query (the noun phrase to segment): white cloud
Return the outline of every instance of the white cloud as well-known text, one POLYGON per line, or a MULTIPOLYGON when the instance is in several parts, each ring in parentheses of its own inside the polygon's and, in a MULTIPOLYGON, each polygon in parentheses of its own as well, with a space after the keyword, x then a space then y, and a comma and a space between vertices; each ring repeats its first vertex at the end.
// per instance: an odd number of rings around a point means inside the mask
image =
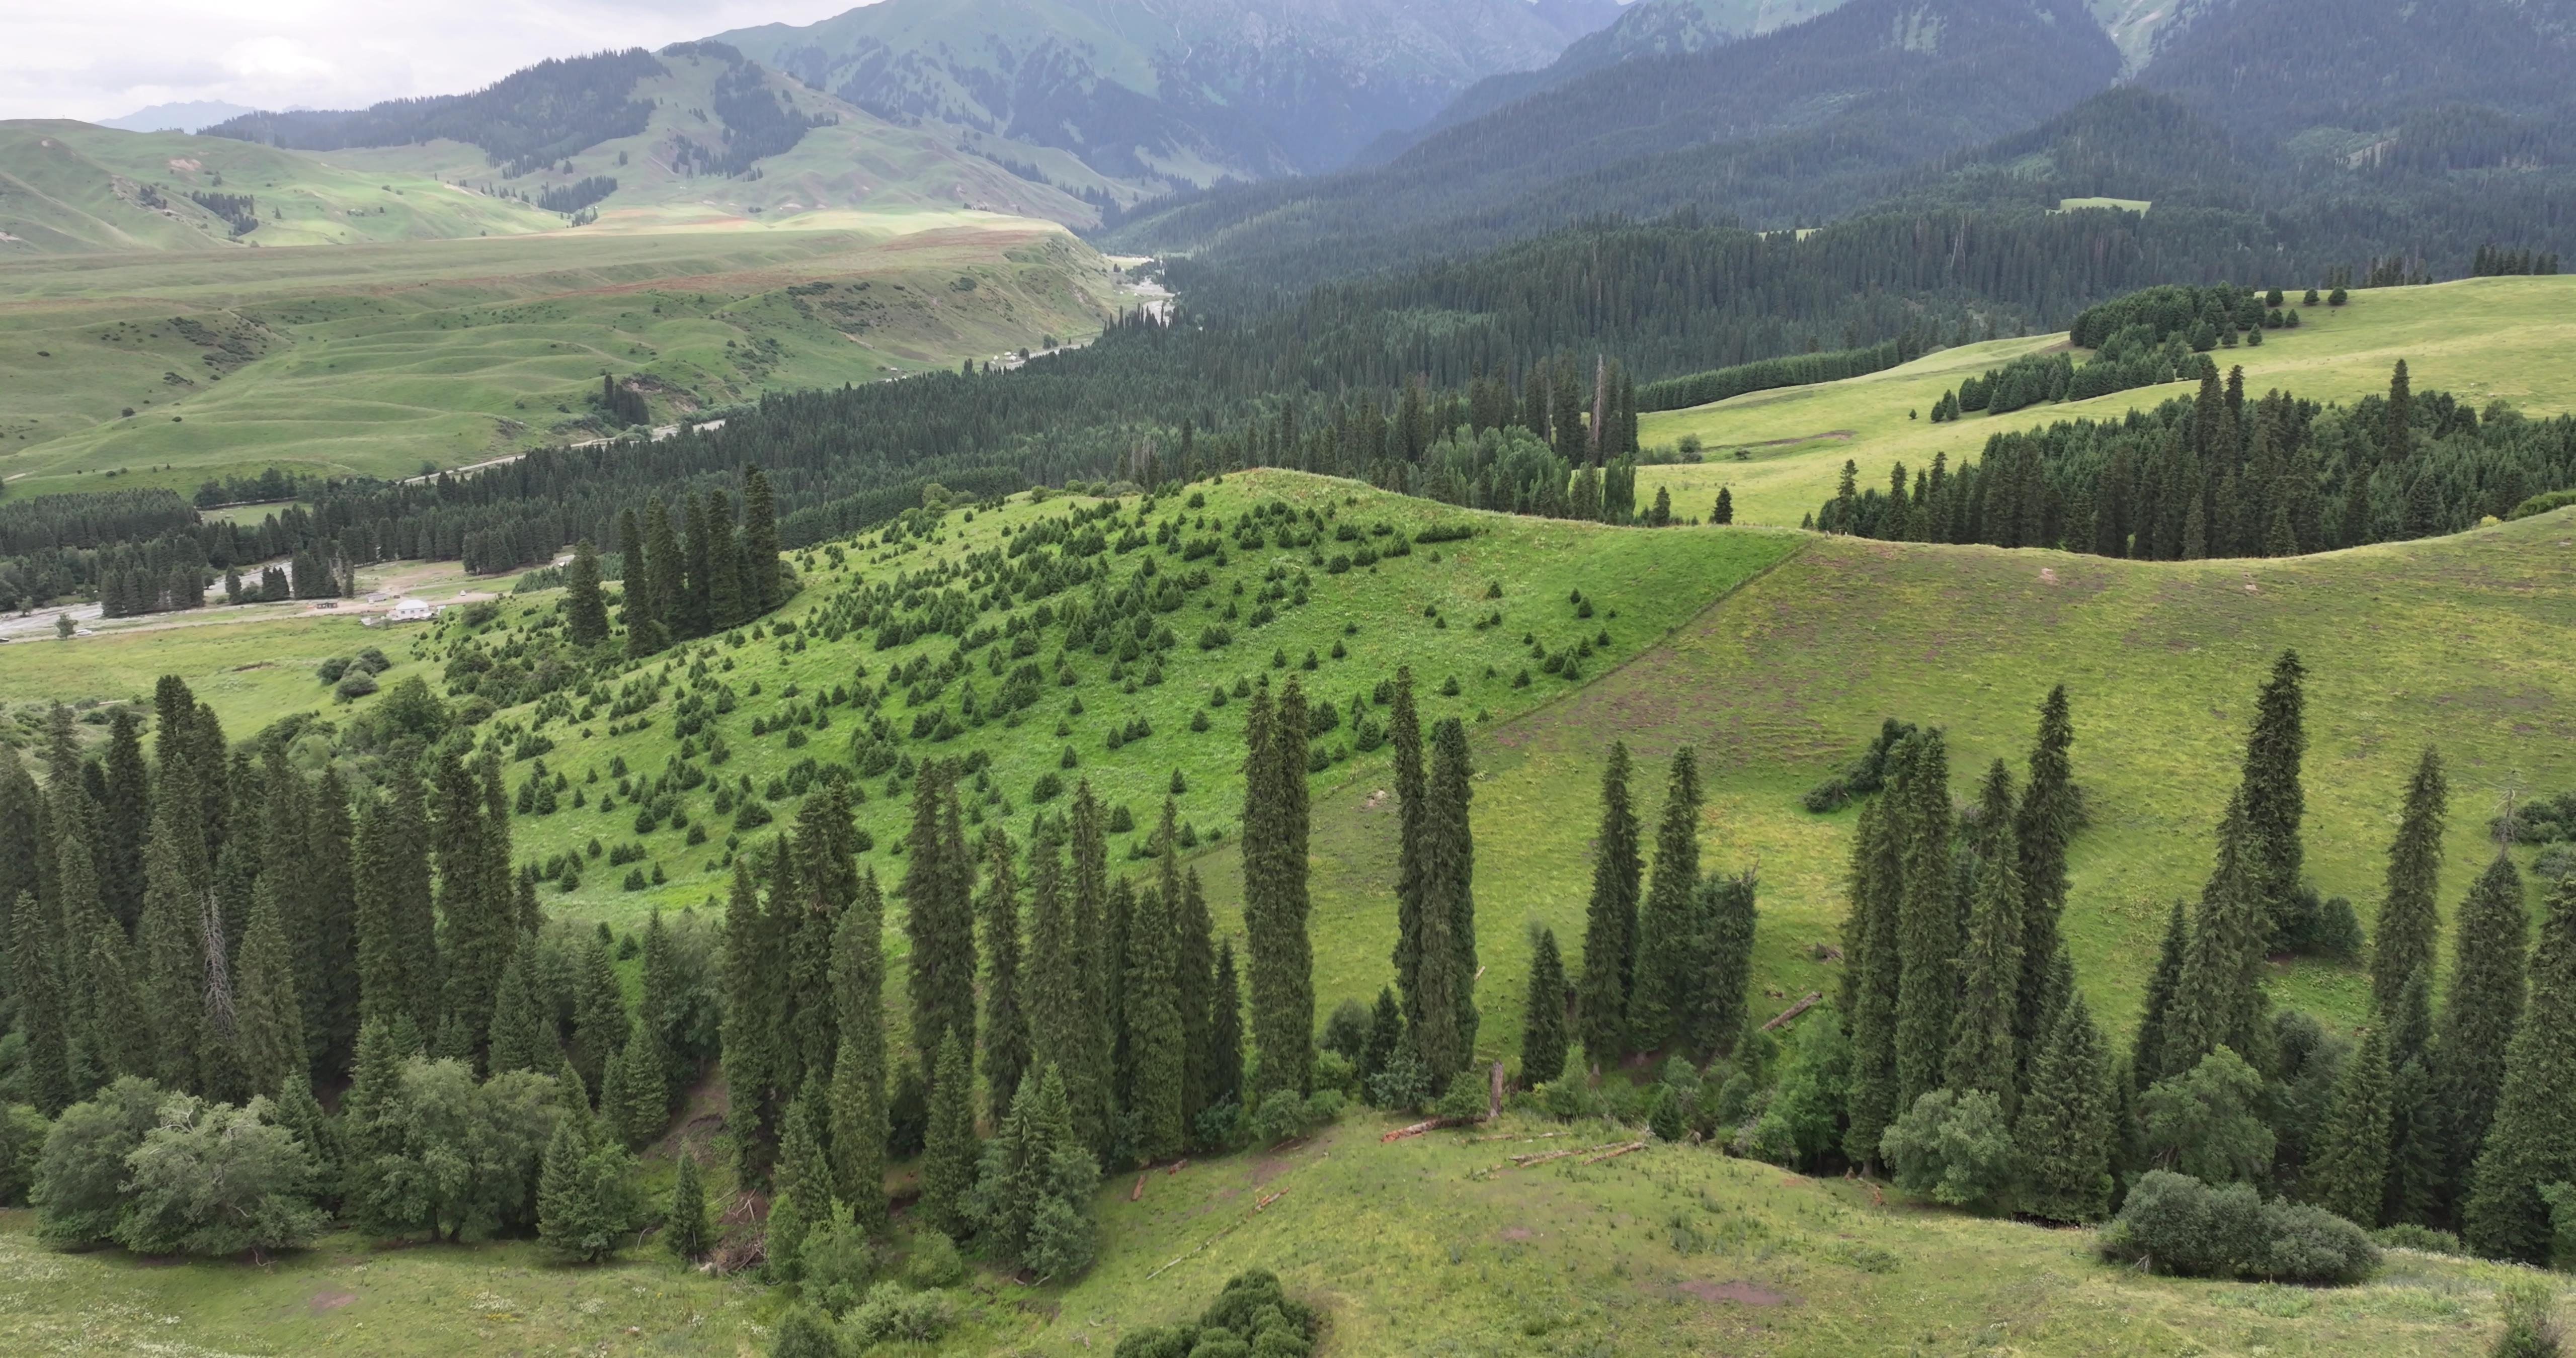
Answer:
POLYGON ((311 0, 81 0, 0 4, 0 118, 108 118, 154 103, 219 99, 263 108, 361 106, 383 99, 470 91, 538 60, 618 47, 652 46, 764 22, 806 23, 844 11, 859 0, 430 0, 400 3, 311 0))

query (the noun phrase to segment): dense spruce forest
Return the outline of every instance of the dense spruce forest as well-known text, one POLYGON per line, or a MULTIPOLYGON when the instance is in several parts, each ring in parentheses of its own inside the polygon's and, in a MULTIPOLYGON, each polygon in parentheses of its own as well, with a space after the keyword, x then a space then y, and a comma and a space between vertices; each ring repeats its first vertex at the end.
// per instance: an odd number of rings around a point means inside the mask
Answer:
POLYGON ((631 98, 637 80, 666 73, 660 62, 640 47, 539 63, 472 94, 395 100, 352 111, 255 112, 204 128, 203 134, 309 151, 412 144, 442 137, 475 145, 507 176, 517 177, 607 140, 641 133, 652 111, 651 101, 631 98))

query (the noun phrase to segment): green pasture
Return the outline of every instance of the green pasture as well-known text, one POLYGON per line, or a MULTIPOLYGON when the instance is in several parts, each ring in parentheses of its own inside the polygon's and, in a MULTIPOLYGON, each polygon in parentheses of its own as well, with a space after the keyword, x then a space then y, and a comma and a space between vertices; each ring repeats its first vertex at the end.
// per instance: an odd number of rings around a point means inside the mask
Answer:
MULTIPOLYGON (((2130 1355, 2478 1355, 2493 1341, 2496 1287, 2523 1269, 2395 1250, 2370 1284, 2333 1290, 2157 1278, 2098 1262, 2090 1230, 2054 1230, 1875 1199, 1865 1184, 1799 1176, 1704 1148, 1663 1145, 1586 1165, 1627 1132, 1523 1120, 1381 1144, 1377 1117, 1356 1113, 1308 1141, 1103 1185, 1101 1260, 1070 1288, 1036 1288, 980 1271, 953 1292, 958 1322, 942 1344, 875 1348, 869 1352, 1104 1356, 1128 1330, 1194 1317, 1235 1272, 1266 1267, 1325 1315, 1324 1353, 1481 1355, 1726 1353, 1790 1358, 1975 1353, 2130 1355), (1578 1152, 1518 1170, 1511 1155, 1578 1152)), ((399 1355, 467 1352, 758 1355, 783 1298, 747 1282, 709 1279, 641 1251, 595 1271, 548 1266, 527 1243, 375 1250, 345 1235, 269 1263, 141 1263, 117 1252, 62 1256, 36 1246, 24 1212, 0 1214, 0 1339, 17 1351, 68 1355, 337 1353, 399 1355)))
POLYGON ((596 433, 578 424, 604 372, 643 382, 657 422, 769 390, 863 382, 1096 333, 1109 304, 1106 267, 1088 247, 1043 222, 914 214, 868 219, 859 229, 546 235, 306 249, 0 259, 0 477, 13 495, 156 483, 190 491, 210 476, 254 475, 272 465, 302 472, 396 476, 463 465, 596 433), (787 292, 826 283, 827 294, 787 292))
MULTIPOLYGON (((1680 513, 1706 518, 1720 486, 1730 487, 1737 522, 1794 526, 1834 494, 1843 462, 1854 459, 1863 485, 1885 486, 1891 462, 1919 469, 1944 452, 1952 465, 1979 457, 1989 435, 2080 418, 2111 419, 2196 389, 2181 383, 1942 424, 1928 421, 1934 402, 1962 381, 2021 355, 2064 347, 2061 334, 1992 341, 1941 351, 1895 369, 1832 383, 1754 393, 1709 405, 1641 416, 1640 439, 1647 446, 1671 445, 1692 434, 1705 444, 1704 462, 1641 468, 1639 494, 1668 487, 1680 513)), ((2213 350, 2221 369, 2243 366, 2249 393, 2278 388, 2321 402, 2350 402, 2385 388, 2395 361, 2406 360, 2415 391, 2447 390, 2480 407, 2500 399, 2534 416, 2576 412, 2576 371, 2565 359, 2576 347, 2576 277, 2478 278, 2432 286, 2355 290, 2345 308, 2301 307, 2302 327, 2267 332, 2261 347, 2213 350)))

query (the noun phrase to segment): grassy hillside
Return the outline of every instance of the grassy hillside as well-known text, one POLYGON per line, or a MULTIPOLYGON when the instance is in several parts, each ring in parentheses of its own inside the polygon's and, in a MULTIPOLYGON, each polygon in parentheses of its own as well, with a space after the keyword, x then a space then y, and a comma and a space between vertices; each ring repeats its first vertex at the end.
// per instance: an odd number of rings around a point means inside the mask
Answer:
POLYGON ((447 468, 596 432, 577 423, 605 371, 642 385, 657 423, 770 390, 867 381, 1094 333, 1113 302, 1106 262, 1051 224, 961 213, 866 218, 856 229, 600 234, 561 232, 507 239, 407 242, 332 249, 66 256, 0 262, 0 473, 12 494, 87 489, 112 472, 191 490, 208 477, 255 473, 270 465, 326 474, 412 475, 428 463, 447 468))
POLYGON ((419 240, 521 233, 561 226, 562 217, 439 182, 416 168, 391 166, 355 169, 252 143, 175 133, 132 133, 64 120, 0 121, 0 263, 28 256, 152 250, 237 251, 270 246, 419 240), (260 225, 238 239, 221 217, 185 195, 191 191, 253 197, 260 225), (157 192, 163 206, 150 206, 148 192, 157 192))
MULTIPOLYGON (((2018 356, 2064 346, 2065 333, 1951 348, 1889 371, 1829 384, 1756 393, 1696 408, 1644 415, 1639 438, 1646 446, 1669 445, 1694 434, 1707 446, 1704 462, 1641 469, 1639 496, 1668 486, 1680 511, 1705 518, 1720 486, 1731 486, 1737 522, 1795 525, 1834 494, 1843 461, 1857 460, 1863 485, 1884 485, 1891 462, 1926 468, 1936 453, 1946 453, 1952 466, 1979 456, 1989 435, 2079 418, 2109 419, 2197 389, 2183 383, 1936 425, 1927 418, 1942 392, 2018 356)), ((2534 416, 2576 412, 2576 372, 2564 360, 2576 338, 2576 276, 2473 279, 2429 286, 2354 291, 2344 308, 2301 308, 2302 327, 2268 332, 2262 347, 2212 351, 2222 369, 2242 365, 2250 394, 2278 387, 2310 400, 2347 403, 2385 388, 2394 362, 2405 359, 2416 391, 2447 390, 2478 406, 2500 399, 2534 416)))
POLYGON ((1097 210, 1072 193, 1110 184, 1068 156, 1051 158, 998 136, 988 143, 994 159, 968 150, 964 129, 898 125, 770 70, 761 74, 764 87, 807 118, 837 119, 811 129, 787 151, 760 159, 754 175, 691 173, 680 158, 680 142, 721 146, 725 131, 712 90, 732 64, 706 55, 666 55, 656 58, 668 74, 637 81, 631 97, 656 103, 644 131, 598 143, 557 164, 517 178, 503 178, 480 147, 452 141, 307 153, 312 160, 363 172, 400 171, 480 188, 505 187, 530 197, 595 175, 614 178, 618 190, 599 205, 599 229, 660 229, 679 222, 793 223, 803 215, 831 211, 902 212, 969 208, 1084 226, 1097 223, 1097 210), (996 158, 1018 164, 1045 162, 1055 184, 1031 182, 1002 167, 996 158))
MULTIPOLYGON (((1581 1154, 1514 1171, 1507 1156, 1597 1145, 1614 1134, 1525 1123, 1379 1144, 1377 1119, 1356 1115, 1307 1143, 1150 1174, 1135 1201, 1123 1176, 1101 1190, 1101 1262, 1070 1289, 1036 1289, 982 1273, 957 1292, 958 1324, 943 1344, 902 1347, 903 1353, 1105 1354, 1128 1329, 1194 1317, 1234 1272, 1264 1266, 1325 1312, 1328 1355, 1696 1353, 1830 1357, 1945 1353, 2334 1355, 2361 1352, 2464 1358, 2485 1352, 2495 1330, 2494 1288, 2525 1270, 2399 1251, 2370 1285, 2330 1290, 2157 1278, 2097 1262, 2090 1231, 2053 1230, 1874 1201, 1863 1184, 1808 1178, 1697 1148, 1666 1146, 1584 1167, 1581 1154)), ((548 1267, 527 1244, 373 1251, 345 1235, 263 1267, 197 1262, 147 1267, 116 1251, 66 1256, 41 1250, 20 1213, 0 1213, 0 1338, 19 1351, 59 1354, 340 1352, 380 1355, 558 1351, 758 1355, 781 1299, 750 1283, 713 1280, 647 1256, 591 1271, 548 1267)))

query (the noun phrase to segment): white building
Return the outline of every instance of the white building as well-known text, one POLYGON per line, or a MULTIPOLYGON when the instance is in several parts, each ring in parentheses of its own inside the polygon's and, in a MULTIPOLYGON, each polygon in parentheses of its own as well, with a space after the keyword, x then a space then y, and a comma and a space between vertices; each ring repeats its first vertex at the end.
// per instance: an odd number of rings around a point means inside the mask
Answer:
POLYGON ((398 601, 386 616, 388 621, 396 622, 427 621, 434 617, 439 609, 423 600, 407 597, 398 601))

